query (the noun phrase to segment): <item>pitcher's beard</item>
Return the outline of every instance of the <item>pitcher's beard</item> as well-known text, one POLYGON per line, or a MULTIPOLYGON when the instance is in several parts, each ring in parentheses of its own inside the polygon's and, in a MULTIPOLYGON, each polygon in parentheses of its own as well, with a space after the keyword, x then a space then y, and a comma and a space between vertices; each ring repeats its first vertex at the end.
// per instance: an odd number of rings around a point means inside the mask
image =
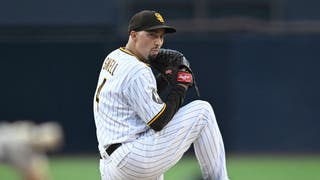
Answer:
POLYGON ((150 62, 151 61, 155 59, 157 55, 149 55, 147 60, 148 62, 149 64, 150 62))

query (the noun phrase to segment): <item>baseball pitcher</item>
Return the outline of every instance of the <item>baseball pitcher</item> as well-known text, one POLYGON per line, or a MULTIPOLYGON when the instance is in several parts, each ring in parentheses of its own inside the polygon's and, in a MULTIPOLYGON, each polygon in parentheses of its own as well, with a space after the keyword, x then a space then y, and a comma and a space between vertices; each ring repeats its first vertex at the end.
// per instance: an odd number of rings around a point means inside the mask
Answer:
POLYGON ((163 179, 163 174, 177 163, 193 143, 195 150, 195 154, 201 168, 203 178, 213 180, 228 180, 226 166, 224 145, 212 107, 208 102, 199 99, 181 107, 189 87, 196 87, 193 74, 186 58, 178 51, 167 49, 160 49, 164 41, 164 34, 176 32, 173 27, 166 25, 163 17, 157 11, 143 10, 132 17, 128 28, 129 38, 126 46, 112 51, 106 58, 102 66, 94 98, 94 114, 99 151, 101 156, 100 165, 101 179, 106 180, 126 180, 130 179, 143 180, 163 179), (166 98, 160 99, 159 94, 164 88, 170 88, 166 98), (155 68, 160 73, 154 77, 151 67, 155 68))

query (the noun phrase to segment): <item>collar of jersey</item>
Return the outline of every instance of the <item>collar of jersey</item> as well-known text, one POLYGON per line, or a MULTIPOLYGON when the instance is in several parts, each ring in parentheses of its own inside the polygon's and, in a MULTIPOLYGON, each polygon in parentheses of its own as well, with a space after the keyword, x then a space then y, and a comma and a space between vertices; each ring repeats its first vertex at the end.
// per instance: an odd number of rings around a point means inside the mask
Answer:
POLYGON ((133 53, 129 50, 124 48, 125 47, 120 47, 119 49, 124 52, 130 55, 135 57, 140 61, 147 65, 148 66, 149 66, 151 65, 143 61, 133 53))

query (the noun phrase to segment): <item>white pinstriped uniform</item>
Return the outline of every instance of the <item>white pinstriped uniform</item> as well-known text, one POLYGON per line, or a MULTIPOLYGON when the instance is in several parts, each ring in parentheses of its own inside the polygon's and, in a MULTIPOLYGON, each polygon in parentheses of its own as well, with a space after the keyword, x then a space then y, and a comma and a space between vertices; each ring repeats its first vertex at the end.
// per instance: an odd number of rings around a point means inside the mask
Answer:
POLYGON ((110 53, 107 57, 102 68, 99 78, 97 89, 94 100, 94 113, 100 154, 104 158, 100 160, 100 169, 102 180, 155 179, 163 179, 163 174, 177 163, 193 142, 195 149, 195 153, 201 168, 202 174, 204 179, 224 180, 228 179, 226 168, 224 147, 222 138, 211 106, 208 102, 197 100, 190 103, 180 108, 169 123, 160 131, 156 132, 147 126, 160 115, 166 107, 165 103, 160 103, 153 100, 153 96, 156 91, 156 81, 150 67, 146 64, 140 61, 131 53, 121 48, 110 53), (115 143, 123 143, 120 147, 109 156, 104 152, 108 145, 115 143))

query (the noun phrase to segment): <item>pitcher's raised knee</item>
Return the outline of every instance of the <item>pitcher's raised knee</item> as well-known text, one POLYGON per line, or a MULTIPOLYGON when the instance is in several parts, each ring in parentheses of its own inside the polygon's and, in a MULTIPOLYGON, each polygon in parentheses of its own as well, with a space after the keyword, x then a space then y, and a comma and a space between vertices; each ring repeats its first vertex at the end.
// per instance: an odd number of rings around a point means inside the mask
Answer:
POLYGON ((212 107, 210 103, 206 101, 200 100, 196 100, 192 102, 189 104, 195 107, 200 110, 201 110, 199 116, 200 116, 204 117, 200 119, 204 119, 208 121, 213 121, 215 122, 216 120, 214 112, 212 107))
POLYGON ((196 104, 196 107, 199 108, 208 110, 212 110, 212 107, 210 103, 206 101, 202 100, 197 100, 193 101, 189 104, 196 104))

